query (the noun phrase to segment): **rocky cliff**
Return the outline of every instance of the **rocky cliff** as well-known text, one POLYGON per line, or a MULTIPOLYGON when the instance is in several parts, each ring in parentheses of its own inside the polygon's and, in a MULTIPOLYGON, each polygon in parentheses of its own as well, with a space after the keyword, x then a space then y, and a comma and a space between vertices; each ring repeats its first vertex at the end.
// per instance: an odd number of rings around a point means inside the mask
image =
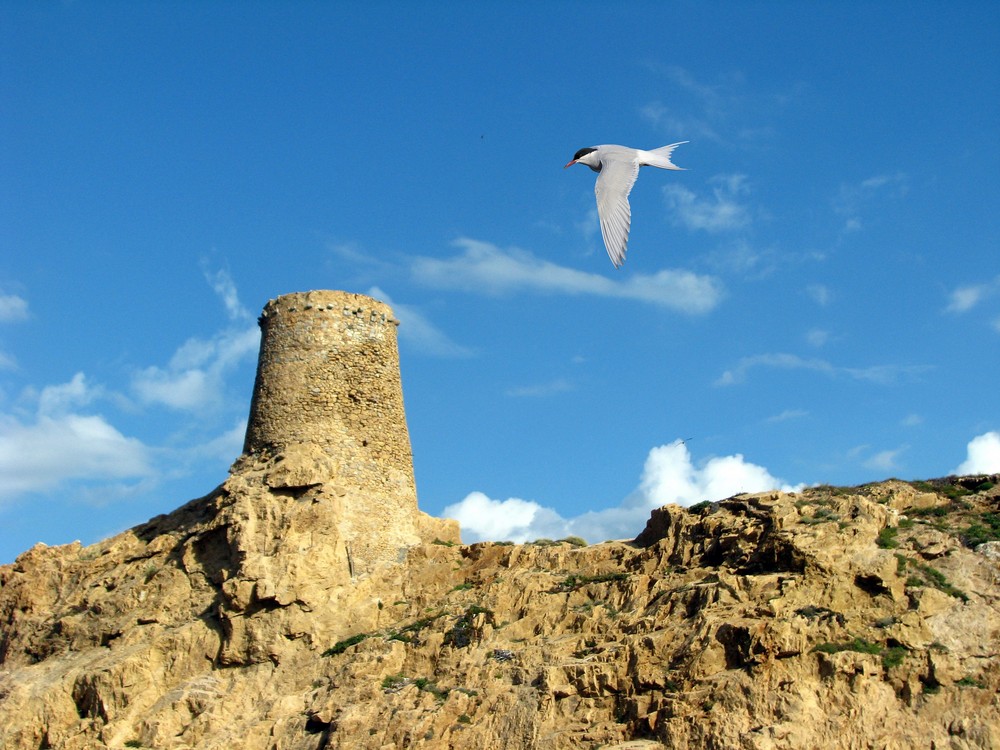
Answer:
POLYGON ((342 540, 329 523, 338 496, 312 487, 268 486, 272 464, 235 474, 212 494, 95 546, 34 547, 0 571, 0 742, 4 748, 558 748, 1000 748, 1000 566, 1000 477, 953 478, 926 483, 887 482, 850 489, 819 487, 797 494, 742 495, 689 509, 669 505, 655 511, 636 540, 582 546, 580 540, 463 546, 445 538, 410 547, 403 560, 356 577, 344 573, 342 540))
POLYGON ((738 496, 688 509, 668 505, 655 511, 636 540, 590 545, 578 539, 461 546, 456 522, 429 517, 418 509, 402 398, 394 317, 387 305, 362 295, 318 290, 279 297, 263 308, 261 351, 244 452, 221 487, 171 513, 90 547, 38 545, 0 569, 0 745, 7 750, 118 748, 279 750, 433 748, 525 749, 592 748, 829 748, 1000 748, 1000 476, 963 478, 738 496))

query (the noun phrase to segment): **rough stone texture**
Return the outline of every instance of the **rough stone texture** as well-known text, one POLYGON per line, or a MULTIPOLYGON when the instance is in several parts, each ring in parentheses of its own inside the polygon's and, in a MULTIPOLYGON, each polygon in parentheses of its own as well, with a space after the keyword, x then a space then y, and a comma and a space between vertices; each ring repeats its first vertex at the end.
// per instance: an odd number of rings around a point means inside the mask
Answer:
POLYGON ((437 538, 458 540, 457 526, 418 513, 410 443, 404 409, 396 335, 397 321, 388 305, 367 296, 338 291, 321 290, 284 295, 268 302, 260 316, 261 345, 243 455, 234 466, 234 473, 247 474, 265 468, 264 483, 274 491, 318 488, 329 498, 336 498, 337 532, 346 548, 353 573, 367 573, 380 563, 398 561, 407 547, 437 538))
POLYGON ((0 746, 13 749, 143 746, 153 748, 589 748, 1000 748, 1000 569, 988 542, 979 552, 962 543, 971 525, 1000 511, 997 486, 964 495, 960 503, 937 493, 938 514, 909 514, 918 491, 897 481, 851 489, 743 495, 697 509, 659 508, 635 543, 423 545, 411 548, 404 562, 350 579, 343 543, 324 508, 338 499, 312 489, 292 497, 238 475, 207 497, 90 548, 36 546, 0 572, 0 746))
POLYGON ((614 747, 641 750, 697 748, 883 750, 1000 748, 1000 561, 1000 476, 963 478, 743 495, 689 509, 668 505, 655 511, 634 542, 459 545, 455 525, 417 511, 411 470, 400 462, 410 448, 399 432, 379 438, 375 425, 403 425, 397 371, 352 392, 341 380, 359 380, 396 354, 365 317, 324 292, 269 303, 265 339, 294 316, 317 331, 322 347, 297 342, 295 329, 281 334, 274 354, 265 340, 246 451, 225 483, 206 496, 94 546, 34 547, 0 570, 0 746, 8 750, 111 748, 314 750, 320 748, 543 749, 614 747), (344 362, 340 339, 367 336, 382 342, 359 350, 382 354, 329 380, 308 361, 344 362), (310 316, 337 313, 354 333, 333 333, 310 316), (309 397, 287 393, 319 381, 328 383, 309 397), (380 395, 351 402, 349 393, 380 395))

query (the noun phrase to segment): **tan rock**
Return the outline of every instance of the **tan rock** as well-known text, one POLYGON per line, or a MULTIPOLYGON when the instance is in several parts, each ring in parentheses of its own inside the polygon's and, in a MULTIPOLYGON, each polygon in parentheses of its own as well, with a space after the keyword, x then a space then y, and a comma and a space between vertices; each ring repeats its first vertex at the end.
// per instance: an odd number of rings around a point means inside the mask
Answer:
POLYGON ((270 303, 266 326, 288 327, 259 378, 247 448, 225 483, 207 496, 94 546, 34 547, 0 570, 0 746, 14 750, 138 747, 180 749, 542 748, 616 747, 631 750, 710 748, 990 748, 1000 746, 999 579, 995 560, 965 547, 959 535, 979 513, 998 512, 998 493, 952 477, 933 486, 962 489, 964 506, 933 502, 905 482, 741 495, 697 509, 668 506, 655 510, 636 541, 592 545, 459 545, 456 525, 419 513, 404 434, 376 435, 374 424, 401 418, 398 373, 376 384, 358 362, 385 376, 384 359, 396 366, 391 312, 366 298, 315 292, 270 303), (936 524, 897 525, 900 515, 924 502, 959 515, 936 524), (285 386, 312 389, 268 405, 274 373, 285 386), (360 381, 356 390, 324 374, 320 362, 360 381), (310 375, 280 374, 296 356, 310 375), (888 526, 897 527, 892 549, 878 535, 888 526))

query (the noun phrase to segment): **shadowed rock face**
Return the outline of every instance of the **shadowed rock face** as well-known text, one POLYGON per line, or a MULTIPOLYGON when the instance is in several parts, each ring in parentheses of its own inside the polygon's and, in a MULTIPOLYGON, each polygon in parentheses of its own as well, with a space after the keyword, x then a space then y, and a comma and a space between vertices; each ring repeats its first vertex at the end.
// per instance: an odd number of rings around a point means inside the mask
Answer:
POLYGON ((630 743, 627 747, 716 748, 999 747, 1000 570, 993 541, 972 549, 998 517, 998 477, 946 481, 918 487, 895 481, 851 489, 813 488, 799 495, 776 493, 738 496, 694 511, 672 506, 657 509, 637 540, 579 547, 567 542, 522 545, 429 543, 412 547, 403 561, 354 578, 345 573, 335 529, 311 490, 252 495, 237 477, 207 497, 93 547, 34 548, 0 571, 0 737, 7 748, 157 747, 340 748, 571 748, 630 743))
POLYGON ((94 546, 34 547, 0 570, 0 747, 11 750, 110 748, 482 748, 823 748, 1000 747, 1000 615, 1000 477, 956 478, 912 485, 896 481, 850 489, 812 488, 804 493, 743 495, 694 509, 658 508, 634 542, 460 545, 456 522, 428 517, 417 509, 391 310, 370 298, 338 292, 311 292, 278 298, 265 306, 260 363, 245 448, 226 481, 207 496, 94 546))

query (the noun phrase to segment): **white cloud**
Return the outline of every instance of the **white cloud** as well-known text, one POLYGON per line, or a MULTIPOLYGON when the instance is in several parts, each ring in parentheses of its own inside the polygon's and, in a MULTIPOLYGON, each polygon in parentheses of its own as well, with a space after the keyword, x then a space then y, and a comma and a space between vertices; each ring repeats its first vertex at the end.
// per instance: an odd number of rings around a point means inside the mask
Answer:
POLYGON ((82 372, 77 372, 69 383, 44 387, 38 396, 38 414, 46 416, 50 416, 64 414, 78 407, 88 405, 101 395, 102 389, 90 386, 82 372))
POLYGON ((725 273, 738 274, 749 280, 761 280, 773 274, 780 266, 782 262, 780 254, 773 248, 761 248, 751 244, 745 237, 736 237, 704 255, 704 260, 714 268, 725 273))
POLYGON ((775 353, 773 354, 764 354, 741 358, 735 368, 726 371, 715 381, 715 385, 728 386, 743 382, 747 374, 752 368, 765 367, 780 369, 801 369, 817 371, 825 374, 832 375, 836 369, 827 361, 819 359, 807 359, 796 355, 784 353, 775 353))
POLYGON ((84 409, 101 400, 123 403, 125 399, 99 385, 93 385, 82 372, 77 372, 69 382, 46 386, 38 390, 29 386, 21 394, 22 404, 35 404, 35 413, 0 414, 0 505, 19 496, 55 492, 72 495, 74 500, 95 503, 133 495, 148 488, 157 481, 158 473, 153 464, 154 451, 140 440, 123 434, 103 415, 83 413, 84 409))
POLYGON ((867 468, 883 472, 893 472, 899 470, 900 466, 897 460, 898 456, 907 449, 907 445, 894 450, 884 450, 875 454, 864 461, 863 465, 867 468))
POLYGON ((985 285, 975 285, 971 286, 961 287, 952 291, 946 311, 959 313, 968 311, 982 300, 985 295, 986 289, 985 285))
POLYGON ((236 286, 231 276, 227 270, 221 269, 213 272, 208 270, 204 261, 203 265, 203 273, 206 280, 222 301, 230 319, 235 321, 250 319, 250 312, 240 303, 236 286))
POLYGON ((808 416, 809 412, 802 409, 787 409, 776 415, 769 417, 765 420, 768 423, 778 423, 802 418, 808 416))
POLYGON ((669 108, 659 101, 654 101, 640 108, 639 113, 642 117, 661 132, 672 134, 672 138, 677 134, 684 134, 679 136, 693 140, 705 140, 722 141, 721 137, 707 119, 691 116, 687 110, 683 111, 669 108))
POLYGON ((81 480, 139 479, 151 474, 149 450, 138 440, 124 436, 102 417, 68 414, 56 417, 40 416, 34 424, 25 424, 10 416, 0 416, 0 502, 24 493, 51 491, 68 481, 81 480))
POLYGON ((380 287, 371 287, 368 294, 373 297, 379 299, 389 305, 400 322, 398 333, 400 340, 413 346, 417 351, 430 356, 453 358, 461 358, 473 356, 474 350, 456 343, 438 328, 415 307, 395 302, 380 287))
POLYGON ((679 441, 658 447, 651 450, 646 462, 638 492, 642 508, 651 509, 667 503, 689 505, 705 500, 717 500, 743 492, 756 492, 779 488, 796 491, 773 476, 763 467, 747 462, 741 454, 710 458, 699 467, 693 464, 686 444, 679 441))
POLYGON ((967 459, 951 473, 958 475, 985 474, 1000 473, 1000 431, 989 431, 972 439, 967 446, 967 459))
POLYGON ((473 492, 461 501, 445 508, 442 515, 459 521, 465 543, 485 540, 522 542, 540 538, 561 538, 571 535, 581 536, 591 542, 634 537, 641 531, 652 509, 671 502, 686 506, 705 500, 715 501, 743 492, 757 492, 780 488, 786 491, 799 491, 802 486, 791 487, 769 473, 765 468, 746 461, 741 454, 711 458, 698 465, 693 464, 685 442, 676 442, 651 449, 648 455, 638 487, 616 507, 588 512, 572 518, 564 518, 555 511, 536 502, 517 498, 493 500, 481 492, 473 492))
POLYGON ((750 224, 750 214, 748 208, 737 199, 750 193, 744 175, 735 174, 717 176, 710 181, 714 184, 711 198, 702 198, 688 188, 676 183, 670 183, 662 189, 674 222, 692 230, 703 230, 711 233, 740 229, 750 224))
POLYGON ((884 197, 899 199, 907 194, 909 186, 909 178, 904 172, 887 175, 876 175, 855 184, 842 184, 837 195, 833 201, 833 207, 835 212, 845 217, 844 230, 850 232, 861 230, 864 226, 861 216, 869 206, 884 197))
POLYGON ((443 260, 419 256, 412 264, 413 277, 421 283, 438 288, 460 289, 496 295, 524 290, 573 295, 589 295, 640 301, 690 314, 706 314, 720 302, 723 293, 721 283, 715 278, 678 270, 663 270, 652 275, 634 274, 619 281, 597 274, 564 267, 536 257, 528 252, 514 248, 503 250, 492 244, 462 237, 453 244, 463 249, 459 255, 443 260))
MULTIPOLYGON (((742 111, 744 80, 741 74, 737 73, 719 78, 716 82, 708 83, 695 77, 689 70, 677 65, 663 65, 651 62, 647 65, 670 84, 669 98, 675 105, 669 108, 660 101, 651 102, 640 110, 640 115, 661 131, 671 134, 673 140, 681 139, 726 141, 721 132, 731 130, 735 112, 742 111)), ((747 117, 744 113, 739 119, 741 126, 745 126, 747 117)))
POLYGON ((790 370, 807 370, 821 373, 831 377, 845 376, 853 379, 886 385, 894 383, 904 377, 915 377, 929 369, 927 365, 876 365, 863 368, 836 366, 823 359, 801 357, 797 355, 785 353, 768 353, 741 358, 735 367, 724 372, 713 384, 720 386, 729 386, 744 382, 749 371, 761 367, 790 370))
MULTIPOLYGON (((207 415, 195 429, 186 424, 155 448, 119 430, 113 417, 94 412, 97 402, 109 403, 136 415, 136 401, 90 380, 83 372, 77 372, 69 381, 38 388, 27 386, 21 392, 18 409, 11 413, 0 413, 0 502, 22 495, 58 492, 84 502, 127 497, 147 491, 168 476, 183 476, 195 464, 235 458, 241 451, 246 420, 216 431, 213 418, 227 412, 219 406, 226 401, 227 379, 236 366, 255 353, 260 341, 257 325, 243 329, 231 328, 209 339, 192 338, 179 347, 165 367, 151 367, 132 373, 131 390, 141 404, 196 410, 207 415), (207 429, 213 437, 203 438, 207 429)), ((245 317, 228 274, 219 273, 210 278, 231 317, 245 317)))
POLYGON ((901 420, 901 425, 907 427, 916 427, 923 423, 923 417, 920 415, 915 413, 911 413, 901 420))
POLYGON ((459 503, 444 508, 443 516, 459 521, 467 543, 488 539, 498 541, 507 540, 521 542, 545 536, 550 533, 558 533, 565 523, 554 511, 545 508, 536 502, 513 498, 501 501, 493 500, 481 492, 472 492, 459 503))
POLYGON ((830 337, 830 333, 828 331, 821 329, 811 329, 806 334, 806 339, 807 343, 816 348, 821 348, 827 343, 830 337))
POLYGON ((823 307, 828 306, 832 298, 832 294, 828 287, 822 284, 811 284, 806 287, 806 292, 815 303, 823 307))
POLYGON ((660 68, 661 72, 674 84, 691 94, 704 105, 707 110, 714 111, 725 109, 726 97, 723 93, 722 86, 718 85, 707 84, 695 78, 693 74, 687 69, 677 65, 667 65, 660 68))
POLYGON ((967 285, 954 289, 949 296, 949 302, 945 309, 946 312, 955 313, 962 313, 966 312, 1000 291, 1000 275, 991 281, 984 283, 967 285))
POLYGON ((514 397, 543 397, 573 390, 573 386, 571 382, 563 378, 559 378, 546 382, 533 385, 517 387, 508 389, 504 394, 514 397))
POLYGON ((590 240, 596 237, 599 229, 599 215, 596 206, 590 205, 582 218, 575 222, 575 228, 585 239, 590 240))
POLYGON ((0 294, 0 323, 21 321, 28 318, 28 302, 21 297, 17 295, 0 294))
POLYGON ((221 461, 232 461, 242 454, 248 419, 244 418, 235 423, 230 429, 203 443, 185 449, 186 459, 197 461, 202 461, 209 458, 221 461))
POLYGON ((259 347, 259 329, 255 326, 247 329, 225 331, 208 340, 191 338, 179 348, 166 368, 150 366, 134 374, 131 387, 142 402, 148 404, 162 404, 178 410, 198 410, 210 407, 221 400, 225 385, 224 376, 247 356, 255 355, 259 347))

